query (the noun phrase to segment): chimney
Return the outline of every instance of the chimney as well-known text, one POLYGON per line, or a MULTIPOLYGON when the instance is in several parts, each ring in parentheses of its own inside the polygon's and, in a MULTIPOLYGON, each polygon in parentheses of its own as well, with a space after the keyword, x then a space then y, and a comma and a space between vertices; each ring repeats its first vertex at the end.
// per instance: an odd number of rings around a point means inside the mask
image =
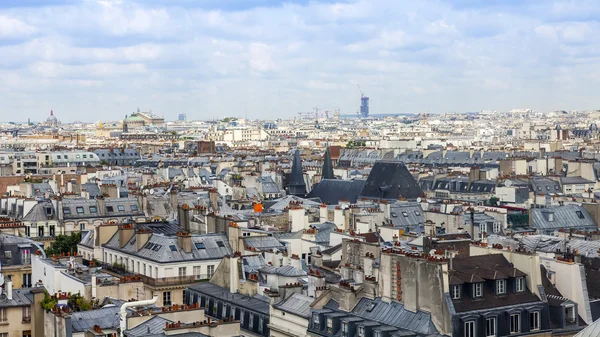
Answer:
POLYGON ((105 198, 101 195, 96 198, 96 199, 98 203, 98 213, 101 215, 105 215, 106 211, 105 198))
POLYGON ((191 235, 187 232, 178 232, 177 235, 178 244, 183 251, 187 253, 191 253, 191 246, 192 244, 191 239, 191 235))
POLYGON ((177 198, 178 194, 177 190, 173 188, 170 192, 170 201, 173 213, 175 213, 177 212, 177 208, 179 203, 177 198))
POLYGON ((300 270, 302 270, 302 266, 301 261, 298 255, 294 254, 293 253, 290 259, 290 265, 300 270))
POLYGON ((219 210, 218 201, 218 193, 217 189, 214 188, 209 191, 209 200, 213 211, 215 212, 219 210))
POLYGON ((189 232, 190 232, 190 230, 191 212, 189 206, 186 204, 182 204, 184 205, 178 206, 178 219, 180 226, 184 231, 189 232))
POLYGON ((136 232, 136 247, 137 251, 140 251, 149 240, 152 234, 152 230, 148 229, 138 229, 136 232))
POLYGON ((309 269, 308 276, 308 296, 314 297, 318 297, 319 291, 320 290, 324 288, 326 284, 325 279, 325 275, 324 275, 317 270, 309 269))
POLYGON ((127 243, 134 235, 135 234, 135 230, 133 224, 124 224, 120 226, 119 231, 119 242, 120 248, 123 248, 127 243))
POLYGON ((13 298, 13 294, 12 290, 13 285, 12 284, 12 279, 10 275, 8 278, 8 280, 6 283, 6 295, 8 300, 12 300, 13 298))
POLYGON ((97 296, 97 277, 95 273, 91 275, 92 290, 92 298, 96 298, 97 296))

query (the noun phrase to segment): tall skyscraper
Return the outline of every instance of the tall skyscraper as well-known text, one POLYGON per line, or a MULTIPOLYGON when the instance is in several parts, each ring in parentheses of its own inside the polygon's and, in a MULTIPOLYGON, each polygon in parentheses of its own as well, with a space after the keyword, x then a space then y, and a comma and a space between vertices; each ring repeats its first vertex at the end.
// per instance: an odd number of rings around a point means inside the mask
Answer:
POLYGON ((363 118, 367 118, 369 115, 369 97, 365 96, 362 93, 361 95, 360 115, 363 118))

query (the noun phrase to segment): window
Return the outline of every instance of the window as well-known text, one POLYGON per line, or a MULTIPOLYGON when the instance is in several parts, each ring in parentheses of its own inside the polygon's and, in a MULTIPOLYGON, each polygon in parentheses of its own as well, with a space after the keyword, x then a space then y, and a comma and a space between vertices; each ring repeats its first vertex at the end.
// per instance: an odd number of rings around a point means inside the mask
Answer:
POLYGON ((452 288, 452 299, 460 299, 460 286, 456 285, 453 285, 452 288))
POLYGON ((89 206, 89 212, 92 213, 97 213, 97 207, 95 206, 89 206))
POLYGON ((259 323, 258 329, 259 333, 262 333, 263 331, 264 320, 262 316, 260 316, 259 319, 258 325, 259 323))
POLYGON ((199 249, 205 249, 205 247, 204 243, 200 242, 196 242, 195 245, 196 248, 199 249))
POLYGON ((497 222, 496 221, 493 225, 493 232, 495 233, 499 233, 501 230, 501 223, 497 222))
POLYGON ((121 212, 125 211, 125 207, 123 205, 119 205, 117 206, 118 210, 119 211, 121 212))
POLYGON ((223 246, 224 248, 224 244, 223 241, 216 241, 217 246, 222 248, 223 246))
POLYGON ((137 271, 139 274, 140 270, 140 263, 138 260, 137 265, 137 271))
POLYGON ((80 231, 86 230, 85 229, 85 223, 80 223, 80 231))
POLYGON ((177 250, 176 246, 174 245, 170 245, 169 247, 171 251, 176 252, 177 250))
POLYGON ((320 330, 320 325, 319 314, 313 314, 313 329, 318 330, 320 330))
POLYGON ((343 322, 342 325, 342 337, 347 337, 348 335, 348 324, 347 322, 343 322))
POLYGON ((584 219, 585 218, 582 212, 583 211, 576 211, 577 216, 581 219, 584 219))
POLYGON ((112 206, 106 206, 107 213, 108 212, 114 212, 114 207, 112 206))
POLYGON ((418 211, 416 211, 414 212, 416 216, 420 216, 422 214, 418 211))
POLYGON ((50 234, 51 237, 54 237, 55 235, 55 227, 56 226, 53 225, 49 226, 50 234))
POLYGON ((63 214, 67 215, 71 214, 70 208, 66 207, 64 208, 63 209, 63 214))
POLYGON ((7 310, 6 308, 2 308, 1 310, 0 308, 0 322, 7 322, 8 320, 7 314, 7 310))
POLYGON ((196 279, 200 279, 201 277, 201 266, 194 266, 193 269, 193 273, 196 279))
POLYGON ((131 205, 131 211, 137 211, 138 210, 138 206, 134 204, 135 205, 131 205))
POLYGON ((539 330, 540 328, 540 312, 538 311, 534 311, 536 312, 530 312, 530 330, 539 330))
POLYGON ((505 294, 506 294, 506 280, 497 280, 496 283, 496 290, 498 295, 505 294))
POLYGON ((214 275, 214 271, 215 267, 214 265, 210 265, 208 266, 207 267, 207 273, 209 278, 210 278, 214 275))
POLYGON ((464 337, 475 337, 475 322, 473 321, 466 321, 464 325, 464 337))
POLYGON ((22 275, 22 287, 31 287, 31 283, 32 275, 31 273, 25 273, 23 274, 22 275))
POLYGON ((77 209, 76 210, 77 214, 83 214, 84 212, 84 208, 80 206, 75 208, 77 209))
POLYGON ((554 214, 552 213, 548 213, 548 220, 549 222, 553 222, 554 220, 554 214))
POLYGON ((186 267, 179 267, 179 271, 178 269, 179 275, 180 277, 185 276, 186 276, 186 267))
POLYGON ((8 333, 0 333, 0 337, 8 337, 8 333))
POLYGON ((333 322, 331 318, 330 318, 328 319, 327 320, 327 332, 331 334, 333 333, 333 322))
POLYGON ((152 267, 150 266, 148 266, 148 269, 149 275, 147 276, 152 277, 152 267))
POLYGON ((510 333, 519 333, 520 331, 520 314, 512 314, 510 317, 510 333))
POLYGON ((525 281, 523 277, 519 277, 517 278, 516 279, 516 292, 521 292, 525 290, 525 281))
POLYGON ((21 252, 21 263, 24 264, 30 264, 31 262, 31 258, 30 249, 22 249, 21 252))
POLYGON ((567 324, 574 324, 576 321, 575 311, 575 307, 572 305, 565 307, 565 319, 567 324))
POLYGON ((496 335, 496 318, 494 317, 489 317, 491 318, 486 318, 486 327, 485 336, 488 337, 495 337, 496 335))
POLYGON ((476 298, 482 297, 482 284, 480 283, 476 283, 474 284, 473 285, 473 297, 476 298))
POLYGON ((404 217, 408 217, 408 213, 404 211, 403 210, 402 214, 404 217))
POLYGON ((363 337, 365 336, 364 331, 365 333, 364 328, 363 326, 359 326, 358 331, 358 335, 359 337, 363 337))
POLYGON ((31 228, 28 226, 26 226, 25 229, 25 235, 28 237, 30 237, 31 233, 31 228))
POLYGON ((22 308, 22 321, 25 322, 30 322, 31 320, 31 308, 28 306, 26 306, 22 308))
POLYGON ((163 293, 163 306, 167 306, 171 305, 171 293, 170 291, 166 291, 164 292, 163 293))
POLYGON ((143 271, 142 275, 146 275, 146 264, 145 263, 141 266, 143 267, 143 271))
POLYGON ((39 228, 38 226, 38 237, 43 237, 44 235, 44 227, 40 226, 39 228))
POLYGON ((252 330, 254 326, 254 315, 255 314, 251 313, 249 315, 249 329, 252 330))

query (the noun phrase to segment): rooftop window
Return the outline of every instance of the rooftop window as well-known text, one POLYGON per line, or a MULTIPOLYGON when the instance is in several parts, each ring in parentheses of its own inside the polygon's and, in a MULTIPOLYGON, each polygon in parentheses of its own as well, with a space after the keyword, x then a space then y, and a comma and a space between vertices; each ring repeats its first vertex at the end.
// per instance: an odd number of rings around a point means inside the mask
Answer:
POLYGON ((196 242, 195 245, 197 249, 205 249, 205 247, 204 243, 200 242, 196 242))
POLYGON ((107 213, 108 212, 114 212, 114 207, 112 206, 106 206, 107 213))
POLYGON ((83 214, 84 212, 84 208, 80 206, 78 207, 76 207, 77 214, 83 214))
POLYGON ((89 209, 90 213, 97 213, 97 207, 95 206, 89 206, 89 209))
POLYGON ((118 211, 122 212, 126 210, 125 209, 124 205, 119 205, 117 206, 118 210, 118 211))
POLYGON ((70 213, 71 215, 71 211, 70 208, 66 207, 64 207, 63 210, 63 214, 69 215, 70 213))
POLYGON ((223 241, 217 241, 216 243, 218 247, 224 247, 224 245, 223 241))
POLYGON ((583 211, 576 211, 576 213, 578 217, 578 218, 583 219, 585 218, 583 213, 581 212, 583 211))
POLYGON ((177 249, 175 245, 170 245, 169 247, 171 251, 175 252, 176 250, 177 252, 177 249))

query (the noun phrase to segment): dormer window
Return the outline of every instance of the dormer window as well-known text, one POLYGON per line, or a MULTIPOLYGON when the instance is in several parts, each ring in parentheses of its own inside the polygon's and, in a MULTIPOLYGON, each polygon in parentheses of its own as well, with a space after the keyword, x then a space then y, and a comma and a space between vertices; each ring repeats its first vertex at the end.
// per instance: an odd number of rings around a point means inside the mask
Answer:
POLYGON ((578 218, 583 219, 585 218, 582 212, 583 211, 576 211, 576 216, 577 214, 578 218))
POLYGON ((483 296, 483 284, 481 283, 474 283, 473 286, 473 297, 475 298, 479 298, 483 296))
POLYGON ((565 320, 566 324, 572 324, 576 323, 576 317, 575 306, 573 305, 567 305, 569 306, 565 306, 565 320))
POLYGON ((359 326, 358 329, 358 337, 364 337, 365 335, 364 327, 363 326, 359 326))
POLYGON ((313 329, 319 330, 320 328, 320 324, 319 315, 317 314, 313 314, 313 329))
POLYGON ((496 293, 497 295, 501 295, 506 294, 506 280, 497 280, 496 283, 496 293))
POLYGON ((452 299, 460 299, 460 286, 458 285, 454 285, 451 287, 451 291, 452 299))
POLYGON ((552 213, 547 213, 548 220, 549 222, 553 222, 554 220, 554 214, 552 213))
POLYGON ((348 324, 347 322, 343 322, 342 325, 342 337, 347 337, 348 335, 348 324))
POLYGON ((327 321, 327 332, 330 334, 334 333, 333 332, 333 322, 331 318, 328 318, 327 321))
POLYGON ((525 289, 525 279, 522 277, 517 277, 515 283, 516 281, 516 292, 523 292, 525 289))

